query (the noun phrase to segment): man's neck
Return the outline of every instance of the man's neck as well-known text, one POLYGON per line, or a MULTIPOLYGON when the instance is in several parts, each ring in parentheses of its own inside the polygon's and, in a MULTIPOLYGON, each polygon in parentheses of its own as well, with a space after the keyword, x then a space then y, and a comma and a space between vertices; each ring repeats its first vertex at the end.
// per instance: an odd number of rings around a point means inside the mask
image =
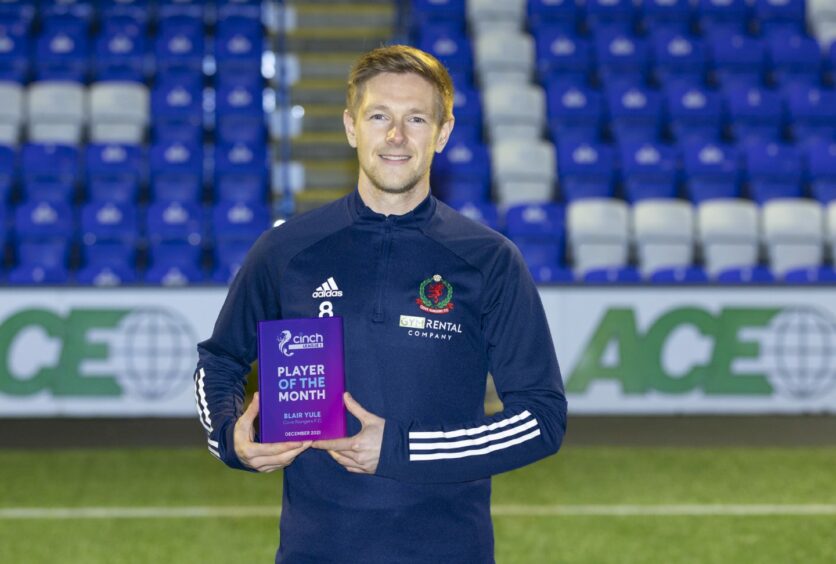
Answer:
POLYGON ((367 185, 361 181, 358 185, 358 190, 365 205, 375 212, 386 216, 393 215, 397 216, 406 214, 414 209, 426 198, 430 191, 429 184, 420 183, 407 192, 401 193, 391 193, 385 192, 375 187, 367 185))

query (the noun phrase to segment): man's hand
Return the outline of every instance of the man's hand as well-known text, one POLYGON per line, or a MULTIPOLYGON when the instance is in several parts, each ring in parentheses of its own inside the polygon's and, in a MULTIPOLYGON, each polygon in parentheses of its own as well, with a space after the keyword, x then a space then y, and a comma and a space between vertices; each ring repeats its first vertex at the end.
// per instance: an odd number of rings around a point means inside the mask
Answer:
POLYGON ((243 464, 259 472, 271 472, 290 465, 299 454, 311 446, 311 441, 275 443, 263 444, 254 442, 255 433, 253 424, 259 409, 258 392, 256 392, 252 402, 236 422, 234 429, 234 443, 236 455, 243 464))
POLYGON ((331 456, 349 472, 367 474, 374 474, 378 466, 382 444, 385 420, 365 410, 347 391, 344 395, 344 400, 347 410, 358 419, 362 426, 360 432, 351 437, 331 440, 313 441, 313 448, 327 450, 331 456))

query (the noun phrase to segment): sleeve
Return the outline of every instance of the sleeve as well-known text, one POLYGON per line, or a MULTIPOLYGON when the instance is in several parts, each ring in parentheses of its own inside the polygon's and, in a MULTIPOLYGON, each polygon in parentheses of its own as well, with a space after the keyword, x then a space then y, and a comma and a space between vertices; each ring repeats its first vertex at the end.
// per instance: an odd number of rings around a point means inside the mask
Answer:
POLYGON ((413 422, 406 423, 387 419, 377 475, 408 482, 433 483, 472 481, 521 467, 557 452, 565 434, 567 418, 567 401, 553 343, 539 293, 518 251, 514 247, 503 263, 485 278, 498 281, 487 292, 482 328, 490 367, 504 409, 495 415, 456 425, 423 425, 413 422))
POLYGON ((232 468, 250 470, 236 457, 233 440, 234 424, 242 412, 245 393, 246 378, 257 355, 257 323, 262 320, 280 318, 279 290, 275 286, 276 277, 270 268, 272 231, 268 231, 259 238, 247 255, 231 286, 210 338, 198 344, 199 359, 194 377, 197 408, 200 421, 207 434, 208 448, 213 455, 232 468))

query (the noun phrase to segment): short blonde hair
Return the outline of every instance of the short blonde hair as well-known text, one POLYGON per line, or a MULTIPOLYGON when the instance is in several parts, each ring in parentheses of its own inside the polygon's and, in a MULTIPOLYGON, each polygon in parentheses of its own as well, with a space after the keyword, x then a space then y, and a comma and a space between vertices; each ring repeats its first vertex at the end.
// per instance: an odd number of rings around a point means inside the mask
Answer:
POLYGON ((452 118, 453 99, 454 91, 451 77, 443 64, 430 54, 410 46, 402 45, 395 45, 375 49, 361 56, 354 64, 349 74, 347 86, 346 104, 351 115, 355 116, 361 100, 366 82, 379 74, 386 73, 404 74, 409 73, 417 74, 432 84, 436 92, 436 113, 439 123, 443 123, 452 118))

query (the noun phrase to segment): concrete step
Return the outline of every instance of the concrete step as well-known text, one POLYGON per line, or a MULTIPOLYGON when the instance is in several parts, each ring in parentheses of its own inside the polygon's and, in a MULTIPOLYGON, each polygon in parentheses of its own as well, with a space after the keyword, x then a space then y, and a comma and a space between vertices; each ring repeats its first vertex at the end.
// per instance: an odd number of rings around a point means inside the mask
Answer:
POLYGON ((299 55, 300 71, 301 80, 316 79, 329 79, 345 81, 354 62, 361 56, 362 52, 352 53, 329 54, 329 53, 299 55))
POLYGON ((340 105, 344 106, 345 102, 345 98, 346 82, 344 77, 342 80, 324 79, 301 80, 292 87, 290 94, 290 99, 292 104, 306 107, 316 105, 328 105, 335 106, 340 105))
POLYGON ((356 150, 349 145, 343 132, 306 132, 293 139, 291 151, 293 160, 319 160, 323 159, 336 160, 348 160, 356 158, 356 150))
POLYGON ((342 197, 354 190, 354 186, 350 186, 352 187, 340 189, 308 188, 296 194, 295 199, 295 212, 297 215, 316 208, 342 197))
POLYGON ((311 160, 301 161, 305 171, 306 185, 333 189, 342 189, 348 186, 353 186, 356 184, 358 175, 358 166, 355 159, 347 160, 311 160))
POLYGON ((348 27, 382 27, 391 28, 394 22, 395 10, 391 4, 374 4, 361 2, 349 4, 299 3, 294 4, 298 29, 313 27, 342 29, 348 27))
POLYGON ((343 118, 344 105, 304 105, 305 113, 302 124, 303 131, 310 132, 340 132, 344 131, 343 118))
POLYGON ((330 53, 363 52, 373 49, 385 43, 391 39, 393 33, 391 27, 330 28, 313 27, 309 28, 299 28, 288 33, 286 40, 287 52, 294 53, 330 53))

